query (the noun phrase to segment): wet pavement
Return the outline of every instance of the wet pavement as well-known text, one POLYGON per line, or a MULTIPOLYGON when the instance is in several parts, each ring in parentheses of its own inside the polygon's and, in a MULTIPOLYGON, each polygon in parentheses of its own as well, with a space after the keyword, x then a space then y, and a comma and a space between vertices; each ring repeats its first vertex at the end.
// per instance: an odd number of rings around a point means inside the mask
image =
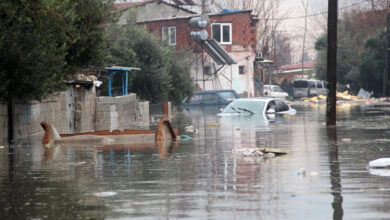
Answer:
POLYGON ((217 117, 215 109, 192 109, 179 114, 175 122, 181 133, 188 135, 176 146, 165 146, 134 151, 118 147, 97 148, 93 147, 57 147, 46 153, 39 141, 28 141, 16 144, 11 155, 6 148, 0 150, 0 219, 178 219, 340 219, 390 219, 390 177, 381 171, 367 169, 368 162, 381 157, 390 157, 390 106, 376 106, 344 103, 338 106, 338 126, 334 129, 327 129, 325 125, 325 105, 307 104, 292 105, 299 112, 294 117, 279 117, 269 120, 259 117, 217 117), (290 150, 288 155, 272 158, 245 157, 234 154, 232 150, 249 147, 270 147, 290 150), (184 127, 193 125, 194 133, 186 133, 184 127))

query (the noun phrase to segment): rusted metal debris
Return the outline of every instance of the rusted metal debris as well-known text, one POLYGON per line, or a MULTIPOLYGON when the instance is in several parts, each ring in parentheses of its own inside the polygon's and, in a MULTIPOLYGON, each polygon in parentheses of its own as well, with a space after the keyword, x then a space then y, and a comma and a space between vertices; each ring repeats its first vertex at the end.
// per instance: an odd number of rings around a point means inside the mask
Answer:
POLYGON ((40 123, 45 131, 43 138, 42 143, 45 148, 50 148, 56 144, 63 145, 90 145, 102 147, 107 146, 115 146, 118 148, 134 149, 147 148, 158 146, 165 142, 174 143, 178 133, 177 129, 174 129, 168 119, 163 117, 160 121, 156 130, 131 130, 127 129, 122 131, 116 130, 112 131, 106 130, 91 132, 68 134, 59 134, 53 126, 45 121, 40 123))

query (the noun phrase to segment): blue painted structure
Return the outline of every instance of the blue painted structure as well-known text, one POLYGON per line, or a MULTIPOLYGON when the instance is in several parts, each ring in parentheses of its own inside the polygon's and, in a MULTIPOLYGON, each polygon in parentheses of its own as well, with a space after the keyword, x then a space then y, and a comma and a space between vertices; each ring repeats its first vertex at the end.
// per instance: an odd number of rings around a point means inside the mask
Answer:
POLYGON ((135 70, 141 70, 140 68, 130 67, 114 66, 110 66, 112 67, 105 67, 105 70, 108 70, 108 94, 111 98, 112 96, 112 78, 115 74, 120 73, 122 74, 122 95, 127 95, 128 93, 128 75, 130 71, 135 70))

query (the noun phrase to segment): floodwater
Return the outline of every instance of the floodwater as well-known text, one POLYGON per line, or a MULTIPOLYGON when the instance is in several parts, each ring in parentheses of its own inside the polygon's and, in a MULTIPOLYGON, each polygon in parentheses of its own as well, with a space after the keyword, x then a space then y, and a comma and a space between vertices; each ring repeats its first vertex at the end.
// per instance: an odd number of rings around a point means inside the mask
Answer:
POLYGON ((38 141, 23 142, 15 145, 11 155, 7 148, 0 149, 0 219, 200 219, 390 219, 390 177, 386 170, 367 170, 368 161, 383 157, 390 157, 390 106, 374 106, 343 104, 338 106, 338 126, 334 129, 327 129, 325 125, 325 105, 298 104, 293 106, 299 112, 293 117, 280 117, 270 120, 254 117, 217 118, 211 110, 199 109, 181 114, 176 118, 175 123, 181 134, 186 134, 177 146, 164 146, 163 150, 155 148, 140 150, 130 150, 123 148, 69 147, 58 146, 46 153, 38 141), (265 159, 235 155, 232 150, 247 147, 270 147, 290 150, 288 155, 265 159), (184 126, 193 125, 194 133, 185 133, 184 126))

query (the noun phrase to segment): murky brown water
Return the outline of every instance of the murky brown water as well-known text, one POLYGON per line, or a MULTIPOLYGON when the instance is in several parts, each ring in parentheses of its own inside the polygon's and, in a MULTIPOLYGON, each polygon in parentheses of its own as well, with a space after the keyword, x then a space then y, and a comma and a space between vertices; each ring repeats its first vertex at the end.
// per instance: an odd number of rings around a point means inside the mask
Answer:
POLYGON ((184 126, 193 124, 198 133, 188 134, 193 139, 181 142, 169 155, 160 155, 157 149, 148 149, 139 151, 99 149, 91 147, 56 147, 50 154, 46 154, 39 142, 16 144, 12 155, 8 155, 8 149, 0 149, 0 219, 124 219, 128 218, 145 219, 291 219, 390 219, 390 178, 371 174, 366 167, 369 161, 381 157, 390 157, 390 106, 353 106, 346 104, 339 106, 337 129, 326 129, 323 105, 302 105, 294 106, 299 113, 294 117, 278 117, 273 121, 265 121, 260 118, 252 117, 237 119, 222 118, 206 114, 209 110, 192 112, 191 118, 185 115, 175 122, 184 134, 184 126), (291 153, 281 157, 265 159, 247 158, 234 155, 231 149, 244 147, 270 147, 288 149, 291 153), (296 174, 303 167, 307 175, 296 174))

